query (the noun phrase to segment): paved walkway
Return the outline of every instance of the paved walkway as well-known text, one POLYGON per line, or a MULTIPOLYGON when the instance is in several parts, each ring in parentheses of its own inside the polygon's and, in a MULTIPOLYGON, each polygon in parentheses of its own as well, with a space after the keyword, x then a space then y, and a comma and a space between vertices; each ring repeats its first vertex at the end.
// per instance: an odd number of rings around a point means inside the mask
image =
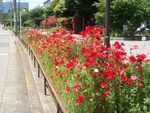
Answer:
MULTIPOLYGON (((0 113, 43 113, 43 111, 35 88, 33 92, 36 94, 29 95, 29 94, 26 83, 25 75, 23 67, 22 61, 17 48, 15 44, 15 42, 11 33, 11 32, 6 31, 1 28, 0 29, 0 113), (32 95, 34 95, 34 99, 30 97, 32 97, 32 95), (34 101, 34 102, 30 100, 33 99, 34 101)), ((33 86, 36 84, 32 84, 33 86)))
MULTIPOLYGON (((130 41, 116 40, 117 41, 122 42, 126 45, 124 46, 126 51, 128 55, 133 54, 135 55, 144 53, 147 54, 147 55, 150 59, 150 41, 130 41), (131 48, 135 48, 133 47, 138 48, 131 51, 131 48)), ((113 43, 116 41, 114 40, 112 41, 110 42, 113 43)))

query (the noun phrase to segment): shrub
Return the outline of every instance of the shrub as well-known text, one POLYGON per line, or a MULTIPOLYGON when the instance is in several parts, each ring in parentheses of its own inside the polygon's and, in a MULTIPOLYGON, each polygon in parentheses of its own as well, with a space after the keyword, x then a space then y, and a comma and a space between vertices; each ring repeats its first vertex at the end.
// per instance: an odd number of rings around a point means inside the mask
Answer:
POLYGON ((46 28, 52 27, 56 26, 56 22, 57 18, 54 16, 49 16, 49 17, 41 22, 42 25, 46 28))
POLYGON ((72 18, 70 17, 66 18, 66 17, 62 18, 58 18, 57 21, 57 26, 62 26, 66 28, 66 30, 71 30, 73 28, 72 25, 72 18))

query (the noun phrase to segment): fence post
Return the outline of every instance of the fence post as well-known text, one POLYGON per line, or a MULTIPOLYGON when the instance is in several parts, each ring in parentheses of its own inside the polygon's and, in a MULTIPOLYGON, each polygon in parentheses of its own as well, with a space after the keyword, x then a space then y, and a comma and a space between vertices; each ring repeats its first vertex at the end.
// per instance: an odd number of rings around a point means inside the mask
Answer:
POLYGON ((38 63, 38 78, 40 78, 40 67, 38 63))
POLYGON ((44 77, 44 94, 47 95, 47 84, 45 76, 44 77))
POLYGON ((34 67, 36 67, 36 62, 35 55, 33 61, 34 59, 34 67))
POLYGON ((31 53, 29 45, 28 47, 29 55, 31 54, 30 51, 31 53))
POLYGON ((31 60, 33 60, 33 51, 31 51, 31 60))
POLYGON ((43 77, 44 81, 44 94, 47 95, 48 93, 52 93, 53 96, 56 102, 57 112, 58 113, 67 113, 60 100, 59 99, 59 98, 56 93, 50 82, 47 77, 45 72, 44 71, 42 67, 39 66, 41 66, 38 60, 37 58, 36 60, 36 55, 34 53, 30 48, 30 46, 28 46, 28 44, 22 41, 22 42, 25 46, 27 49, 27 54, 29 51, 29 56, 31 53, 31 57, 33 61, 34 59, 34 67, 36 67, 37 65, 38 71, 38 78, 41 78, 43 74, 44 79, 43 77))
POLYGON ((59 104, 57 104, 57 113, 60 113, 59 110, 60 112, 59 108, 59 104))

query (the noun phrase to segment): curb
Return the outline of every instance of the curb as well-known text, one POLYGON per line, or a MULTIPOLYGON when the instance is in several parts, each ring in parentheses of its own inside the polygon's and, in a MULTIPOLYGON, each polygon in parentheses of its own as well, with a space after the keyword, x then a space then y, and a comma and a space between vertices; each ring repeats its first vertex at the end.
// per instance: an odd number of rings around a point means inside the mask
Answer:
POLYGON ((22 62, 24 70, 24 75, 27 89, 29 104, 31 113, 44 113, 39 97, 39 95, 34 81, 30 67, 28 60, 26 56, 25 52, 21 46, 21 45, 18 39, 17 38, 16 36, 15 38, 15 42, 19 52, 22 62))
MULTIPOLYGON (((43 78, 38 78, 37 73, 38 69, 37 71, 37 68, 34 67, 33 62, 28 54, 28 52, 27 52, 22 44, 18 38, 19 38, 18 36, 17 39, 16 39, 18 43, 19 44, 21 49, 23 50, 26 57, 26 60, 24 61, 28 61, 30 70, 31 70, 31 74, 30 76, 32 77, 35 87, 36 91, 37 91, 40 103, 43 110, 44 111, 40 113, 56 113, 57 111, 56 106, 53 99, 51 95, 45 95, 44 92, 44 87, 43 78)), ((37 113, 39 112, 35 112, 33 113, 37 113)))

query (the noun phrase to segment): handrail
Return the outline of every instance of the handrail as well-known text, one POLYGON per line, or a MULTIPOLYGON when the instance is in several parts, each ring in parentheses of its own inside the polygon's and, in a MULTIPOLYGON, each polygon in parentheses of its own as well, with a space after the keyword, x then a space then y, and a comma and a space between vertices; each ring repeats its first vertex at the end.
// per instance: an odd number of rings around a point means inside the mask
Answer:
POLYGON ((36 67, 36 61, 38 66, 37 69, 38 67, 38 77, 40 77, 40 69, 44 78, 44 92, 46 96, 47 94, 47 89, 49 89, 51 91, 52 95, 54 98, 57 105, 57 113, 67 113, 66 109, 65 108, 59 98, 57 94, 49 80, 47 75, 43 68, 43 67, 39 61, 31 46, 25 41, 21 38, 19 38, 22 43, 26 48, 29 53, 29 56, 31 53, 31 59, 34 60, 34 67, 36 67))

